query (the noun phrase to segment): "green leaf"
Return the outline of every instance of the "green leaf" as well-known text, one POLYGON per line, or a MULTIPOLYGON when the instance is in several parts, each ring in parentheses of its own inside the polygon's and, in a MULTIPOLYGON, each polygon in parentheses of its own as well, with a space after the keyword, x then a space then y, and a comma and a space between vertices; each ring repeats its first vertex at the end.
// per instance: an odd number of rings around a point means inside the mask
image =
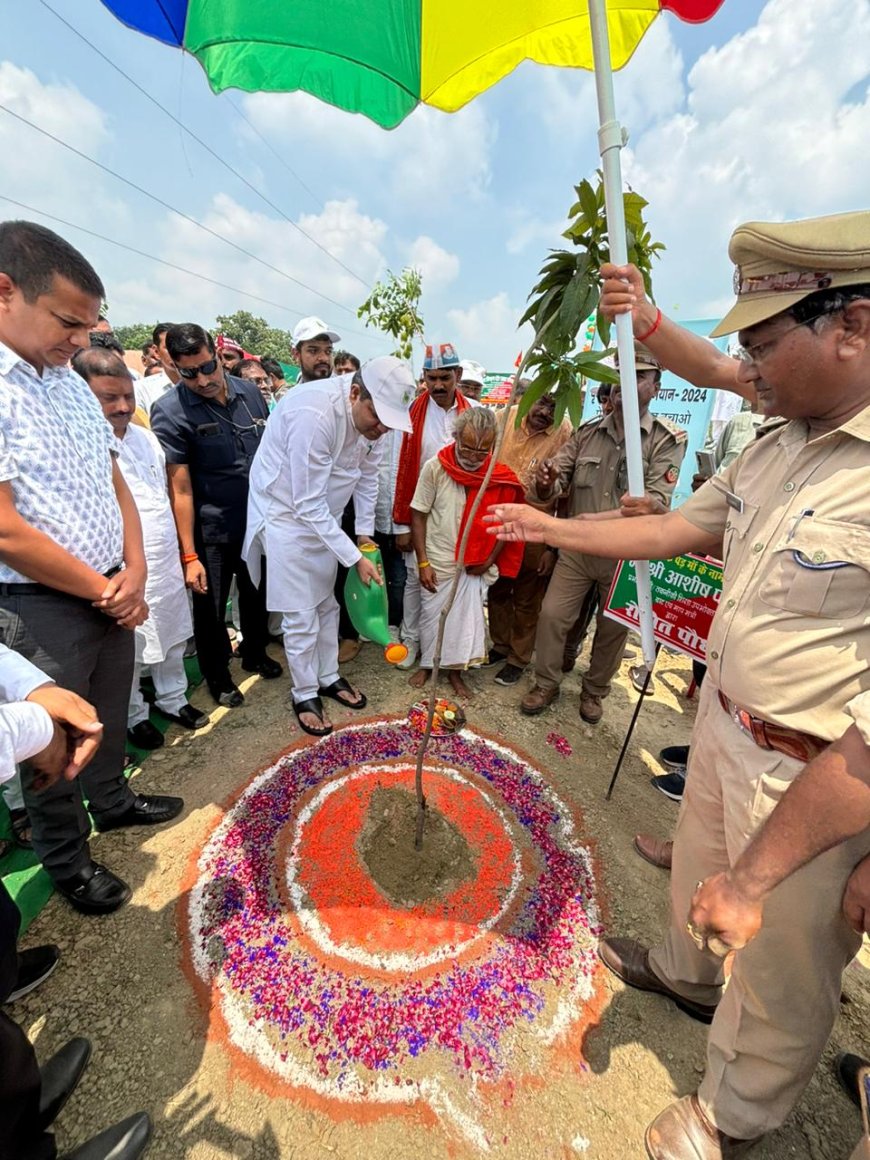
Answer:
POLYGON ((582 402, 579 390, 569 392, 567 399, 567 409, 572 425, 575 429, 580 425, 582 414, 582 402))
POLYGON ((594 223, 598 215, 598 201, 596 194, 588 180, 584 180, 578 188, 579 199, 585 215, 590 224, 594 223))
POLYGON ((528 387, 518 404, 518 417, 524 417, 538 399, 548 392, 552 385, 552 378, 543 371, 528 387))

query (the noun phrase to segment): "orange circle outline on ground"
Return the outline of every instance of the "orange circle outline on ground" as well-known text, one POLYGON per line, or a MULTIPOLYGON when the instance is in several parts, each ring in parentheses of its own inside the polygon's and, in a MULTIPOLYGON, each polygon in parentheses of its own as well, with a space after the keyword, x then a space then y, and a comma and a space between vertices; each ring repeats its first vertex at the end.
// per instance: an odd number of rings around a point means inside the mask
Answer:
POLYGON ((501 923, 510 912, 523 876, 523 860, 506 814, 468 774, 445 766, 426 769, 427 800, 455 825, 468 841, 475 864, 475 875, 438 900, 410 908, 396 906, 378 890, 355 847, 376 788, 413 787, 413 768, 397 764, 379 764, 350 771, 320 786, 298 814, 287 856, 287 885, 297 919, 307 935, 323 953, 375 969, 414 972, 459 955, 501 923))

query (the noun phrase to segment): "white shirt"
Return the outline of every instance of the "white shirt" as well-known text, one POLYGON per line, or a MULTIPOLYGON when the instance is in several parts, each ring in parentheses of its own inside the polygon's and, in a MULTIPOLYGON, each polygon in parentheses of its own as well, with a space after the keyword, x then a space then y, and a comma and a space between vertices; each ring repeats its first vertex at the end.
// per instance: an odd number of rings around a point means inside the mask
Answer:
POLYGON ((303 610, 316 607, 332 591, 338 561, 350 568, 362 556, 356 544, 340 529, 341 516, 349 499, 354 496, 357 536, 372 536, 382 440, 372 442, 362 436, 353 424, 349 394, 353 376, 349 374, 299 385, 280 400, 267 424, 251 467, 247 527, 243 553, 255 584, 259 579, 261 555, 267 555, 267 606, 274 611, 303 610))
POLYGON ((52 740, 54 729, 51 717, 42 706, 26 702, 25 698, 36 688, 52 682, 42 671, 17 653, 0 644, 0 699, 4 704, 0 705, 0 782, 7 781, 14 775, 16 763, 28 759, 45 748, 52 740))
MULTIPOLYGON (((456 422, 460 413, 455 398, 453 404, 447 411, 430 399, 426 409, 421 443, 420 470, 428 460, 437 456, 438 452, 453 442, 456 422)), ((394 529, 396 534, 404 534, 410 531, 410 526, 395 524, 394 529)), ((482 406, 477 400, 466 400, 473 407, 482 406)))
POLYGON ((134 388, 136 404, 150 416, 152 405, 168 391, 175 388, 173 384, 164 370, 156 374, 141 378, 135 382, 134 388))
MULTIPOLYGON (((112 454, 116 440, 95 396, 85 382, 67 367, 45 369, 43 375, 0 342, 0 482, 10 482, 15 506, 22 518, 86 564, 103 574, 121 564, 123 556, 123 523, 112 480, 112 454)), ((0 582, 27 582, 30 578, 0 562, 0 582)))
POLYGON ((161 663, 171 647, 192 635, 190 609, 180 560, 177 532, 168 496, 165 455, 159 441, 150 431, 131 422, 122 440, 117 440, 119 466, 132 495, 140 517, 147 568, 145 599, 149 608, 149 618, 135 630, 137 660, 145 664, 161 663))

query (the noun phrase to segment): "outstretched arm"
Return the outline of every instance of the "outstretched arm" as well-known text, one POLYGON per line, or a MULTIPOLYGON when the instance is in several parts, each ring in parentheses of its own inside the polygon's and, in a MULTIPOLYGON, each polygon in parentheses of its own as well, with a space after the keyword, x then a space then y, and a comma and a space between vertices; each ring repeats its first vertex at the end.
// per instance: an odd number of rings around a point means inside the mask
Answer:
POLYGON ((753 383, 738 379, 739 362, 720 351, 710 342, 673 322, 663 315, 657 326, 658 309, 646 296, 642 276, 634 265, 617 266, 607 263, 600 268, 603 281, 600 309, 611 321, 618 314, 631 312, 633 331, 656 356, 665 368, 697 386, 730 391, 752 402, 757 401, 753 383))
POLYGON ((553 518, 527 505, 494 505, 483 520, 491 525, 488 530, 500 539, 512 541, 543 542, 552 547, 615 559, 668 559, 685 552, 709 553, 719 546, 720 537, 705 531, 686 520, 677 510, 665 514, 620 518, 618 513, 609 513, 606 519, 580 516, 565 520, 553 518))

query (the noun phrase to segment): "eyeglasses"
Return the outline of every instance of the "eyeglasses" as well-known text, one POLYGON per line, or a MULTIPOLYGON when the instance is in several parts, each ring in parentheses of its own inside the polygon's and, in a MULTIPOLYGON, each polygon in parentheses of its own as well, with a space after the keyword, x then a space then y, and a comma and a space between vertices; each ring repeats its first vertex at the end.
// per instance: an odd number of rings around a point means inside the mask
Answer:
POLYGON ((208 376, 215 372, 218 367, 218 359, 214 357, 213 358, 197 366, 184 368, 176 364, 176 368, 180 376, 185 379, 190 380, 196 379, 201 374, 208 376))
POLYGON ((491 446, 487 448, 471 447, 467 446, 459 441, 457 448, 461 454, 468 458, 475 458, 484 459, 493 451, 491 446))
POLYGON ((742 362, 758 365, 768 357, 784 337, 796 330, 809 325, 813 322, 826 315, 835 312, 831 309, 827 309, 805 320, 796 323, 783 331, 773 339, 757 344, 746 346, 738 346, 735 350, 735 357, 742 362))

